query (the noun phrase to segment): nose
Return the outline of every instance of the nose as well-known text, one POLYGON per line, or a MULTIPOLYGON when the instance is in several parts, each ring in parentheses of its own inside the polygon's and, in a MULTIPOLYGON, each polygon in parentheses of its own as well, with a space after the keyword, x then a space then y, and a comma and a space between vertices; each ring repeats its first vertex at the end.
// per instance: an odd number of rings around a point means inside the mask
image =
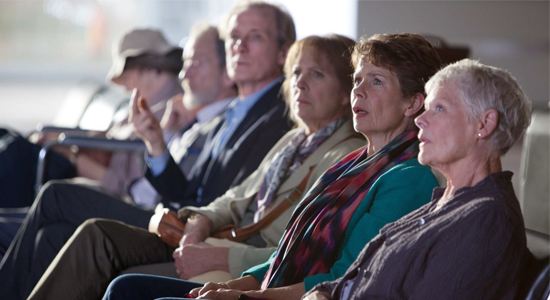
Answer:
POLYGON ((193 62, 185 63, 184 64, 184 65, 178 76, 180 79, 182 81, 190 77, 194 73, 193 70, 197 68, 195 67, 198 67, 198 62, 192 61, 193 62))
POLYGON ((362 99, 366 98, 366 93, 362 87, 361 88, 361 84, 354 86, 351 93, 352 97, 353 98, 362 99))
POLYGON ((235 40, 232 49, 233 47, 233 51, 237 52, 241 52, 245 50, 246 46, 243 40, 244 39, 238 38, 240 39, 235 40))
POLYGON ((426 118, 427 111, 424 112, 416 118, 415 119, 415 123, 418 127, 423 129, 426 128, 427 124, 427 116, 426 118))
POLYGON ((301 90, 306 90, 307 88, 307 83, 303 74, 301 74, 296 78, 295 85, 296 87, 301 90))

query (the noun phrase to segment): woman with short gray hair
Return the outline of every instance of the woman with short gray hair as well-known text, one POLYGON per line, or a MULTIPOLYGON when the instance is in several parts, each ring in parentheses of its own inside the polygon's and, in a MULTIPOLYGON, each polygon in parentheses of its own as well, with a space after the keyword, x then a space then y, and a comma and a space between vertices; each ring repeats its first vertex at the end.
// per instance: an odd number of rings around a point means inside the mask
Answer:
POLYGON ((426 85, 426 90, 430 91, 437 88, 446 82, 452 81, 457 85, 459 94, 469 113, 469 121, 478 116, 486 110, 494 109, 498 112, 499 122, 494 134, 490 138, 496 151, 503 155, 508 151, 529 125, 531 116, 531 103, 519 85, 509 73, 503 70, 485 65, 473 60, 465 59, 437 73, 426 85))
POLYGON ((463 60, 445 68, 432 77, 426 85, 425 112, 415 120, 420 129, 419 135, 420 145, 419 161, 440 171, 447 179, 446 188, 435 188, 431 202, 397 221, 386 226, 365 248, 343 277, 335 281, 320 283, 304 299, 503 299, 513 299, 517 297, 529 253, 526 247, 525 230, 520 208, 511 183, 512 172, 502 170, 500 158, 523 133, 530 122, 531 104, 514 78, 505 71, 470 60, 463 60))

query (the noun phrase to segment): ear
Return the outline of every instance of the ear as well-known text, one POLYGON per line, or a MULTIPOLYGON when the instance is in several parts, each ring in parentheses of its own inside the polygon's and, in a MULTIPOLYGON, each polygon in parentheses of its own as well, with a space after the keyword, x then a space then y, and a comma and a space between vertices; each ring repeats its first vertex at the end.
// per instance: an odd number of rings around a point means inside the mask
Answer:
POLYGON ((408 104, 408 105, 404 113, 406 117, 412 117, 416 115, 424 105, 425 96, 421 93, 418 93, 411 97, 407 100, 408 104))
POLYGON ((497 111, 493 109, 490 109, 481 114, 481 115, 479 119, 479 126, 477 136, 479 138, 485 138, 489 136, 495 131, 498 124, 498 120, 499 116, 497 111))

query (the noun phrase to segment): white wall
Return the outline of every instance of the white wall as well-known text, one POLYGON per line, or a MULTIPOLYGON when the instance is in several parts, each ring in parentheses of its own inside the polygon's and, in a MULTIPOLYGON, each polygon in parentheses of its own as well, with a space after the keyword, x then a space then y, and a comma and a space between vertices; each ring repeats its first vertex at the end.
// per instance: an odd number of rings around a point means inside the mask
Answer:
POLYGON ((470 58, 478 59, 483 63, 507 69, 515 76, 537 108, 548 108, 549 94, 549 1, 358 1, 358 36, 363 35, 369 36, 375 33, 392 33, 409 32, 442 36, 450 45, 468 45, 471 50, 470 58))
POLYGON ((357 0, 340 0, 336 1, 332 0, 281 0, 272 2, 279 3, 286 7, 293 18, 296 26, 297 38, 300 39, 310 35, 323 35, 331 33, 340 34, 352 38, 356 38, 357 26, 357 0))

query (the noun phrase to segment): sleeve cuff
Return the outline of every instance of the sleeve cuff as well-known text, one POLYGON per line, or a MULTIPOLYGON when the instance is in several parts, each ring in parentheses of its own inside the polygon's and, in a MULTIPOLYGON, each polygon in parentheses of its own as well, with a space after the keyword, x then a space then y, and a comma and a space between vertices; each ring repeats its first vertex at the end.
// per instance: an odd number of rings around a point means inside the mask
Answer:
POLYGON ((156 157, 152 157, 147 153, 145 158, 146 160, 152 175, 155 177, 161 174, 166 168, 169 158, 170 155, 167 149, 166 149, 161 156, 156 157))
POLYGON ((160 201, 158 194, 154 188, 148 180, 144 178, 139 179, 134 181, 132 185, 129 188, 129 193, 136 204, 139 206, 147 208, 154 208, 160 201))

